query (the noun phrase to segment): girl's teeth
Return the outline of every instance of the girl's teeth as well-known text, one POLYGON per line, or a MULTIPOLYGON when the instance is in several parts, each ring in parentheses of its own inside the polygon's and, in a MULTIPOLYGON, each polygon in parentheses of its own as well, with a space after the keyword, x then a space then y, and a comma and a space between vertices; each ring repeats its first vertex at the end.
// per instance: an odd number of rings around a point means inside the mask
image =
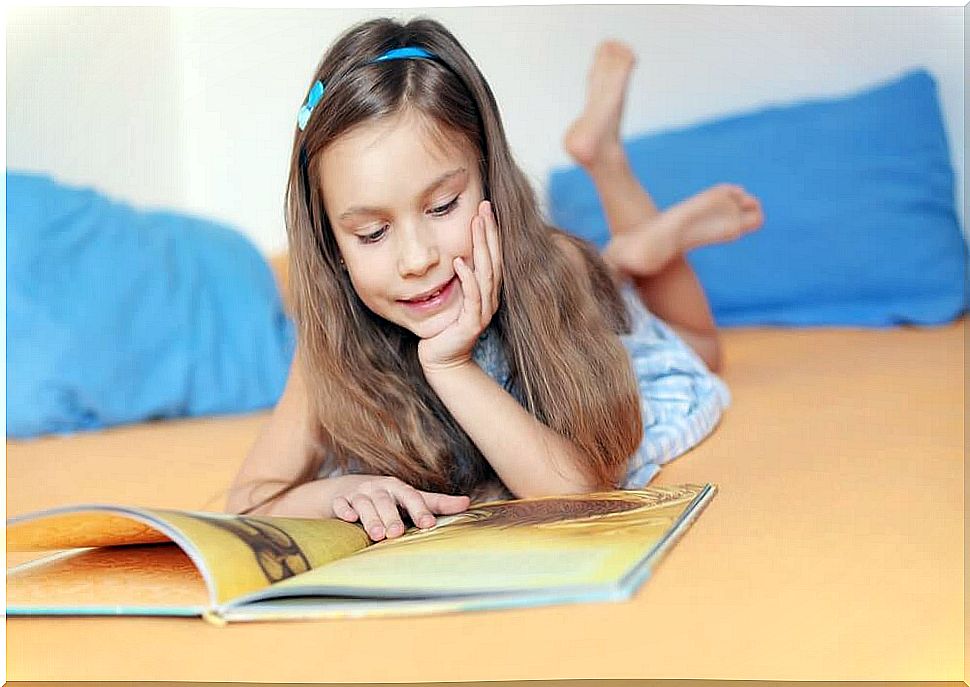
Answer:
POLYGON ((440 294, 441 290, 439 288, 439 290, 422 299, 416 299, 416 302, 422 302, 433 299, 435 297, 440 294))

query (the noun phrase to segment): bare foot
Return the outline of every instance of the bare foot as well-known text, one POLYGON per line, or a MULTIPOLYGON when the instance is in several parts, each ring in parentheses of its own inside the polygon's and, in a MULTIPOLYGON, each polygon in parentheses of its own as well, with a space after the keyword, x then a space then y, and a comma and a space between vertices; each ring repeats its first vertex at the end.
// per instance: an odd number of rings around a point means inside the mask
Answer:
POLYGON ((760 202, 738 185, 718 184, 675 205, 628 233, 615 236, 603 251, 603 257, 610 266, 628 276, 636 278, 655 274, 676 256, 703 245, 733 241, 761 227, 764 220, 760 202))
POLYGON ((760 228, 764 220, 760 202, 740 186, 731 184, 718 184, 670 208, 660 218, 676 226, 677 244, 680 251, 684 252, 708 244, 729 242, 760 228))
POLYGON ((625 45, 616 41, 605 41, 598 46, 587 79, 587 98, 584 112, 568 129, 563 140, 563 144, 568 153, 581 165, 588 168, 594 166, 608 156, 623 155, 620 138, 620 124, 628 81, 636 60, 633 52, 625 45))

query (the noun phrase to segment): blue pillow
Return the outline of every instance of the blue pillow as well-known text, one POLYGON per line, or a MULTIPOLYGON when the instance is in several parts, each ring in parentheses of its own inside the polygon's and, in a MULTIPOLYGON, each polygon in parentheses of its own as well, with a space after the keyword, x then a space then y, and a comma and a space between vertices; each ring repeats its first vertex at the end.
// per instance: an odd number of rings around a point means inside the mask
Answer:
MULTIPOLYGON (((786 326, 934 324, 949 321, 966 311, 967 254, 955 208, 954 179, 934 79, 920 68, 879 86, 848 97, 815 100, 789 106, 777 106, 669 132, 640 136, 624 143, 635 174, 662 209, 719 182, 739 183, 761 200, 766 219, 763 228, 732 243, 704 246, 686 256, 704 286, 718 325, 782 325, 786 326)), ((555 169, 549 183, 551 218, 559 226, 604 247, 609 231, 592 183, 582 168, 555 169)))
POLYGON ((242 412, 272 406, 283 389, 293 349, 293 335, 267 262, 244 236, 228 227, 173 212, 137 210, 91 190, 64 186, 43 175, 7 173, 7 436, 21 438, 47 433, 68 433, 151 419, 242 412))

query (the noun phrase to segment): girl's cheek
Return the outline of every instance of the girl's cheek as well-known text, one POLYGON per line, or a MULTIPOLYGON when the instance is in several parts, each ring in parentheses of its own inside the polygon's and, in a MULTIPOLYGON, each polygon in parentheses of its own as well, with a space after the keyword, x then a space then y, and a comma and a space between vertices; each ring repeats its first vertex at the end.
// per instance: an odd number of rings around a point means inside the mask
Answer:
POLYGON ((471 226, 472 216, 467 217, 455 218, 442 227, 442 231, 439 234, 439 245, 448 247, 448 251, 454 257, 460 256, 465 257, 469 256, 472 251, 472 231, 471 226))

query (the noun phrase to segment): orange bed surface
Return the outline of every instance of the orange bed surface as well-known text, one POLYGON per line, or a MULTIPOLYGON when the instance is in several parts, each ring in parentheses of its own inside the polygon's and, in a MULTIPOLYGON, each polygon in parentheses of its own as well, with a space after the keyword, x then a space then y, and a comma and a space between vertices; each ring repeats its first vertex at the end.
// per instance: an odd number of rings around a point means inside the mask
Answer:
MULTIPOLYGON (((420 618, 249 624, 215 628, 197 619, 12 619, 7 621, 7 679, 20 681, 101 680, 325 682, 382 682, 614 678, 792 680, 964 680, 964 321, 941 328, 881 330, 731 330, 723 332, 726 360, 724 375, 734 402, 712 437, 665 467, 654 483, 715 482, 720 493, 631 601, 420 618)), ((95 501, 196 509, 222 509, 225 488, 269 413, 152 423, 60 438, 7 443, 7 516, 45 507, 95 501)))

